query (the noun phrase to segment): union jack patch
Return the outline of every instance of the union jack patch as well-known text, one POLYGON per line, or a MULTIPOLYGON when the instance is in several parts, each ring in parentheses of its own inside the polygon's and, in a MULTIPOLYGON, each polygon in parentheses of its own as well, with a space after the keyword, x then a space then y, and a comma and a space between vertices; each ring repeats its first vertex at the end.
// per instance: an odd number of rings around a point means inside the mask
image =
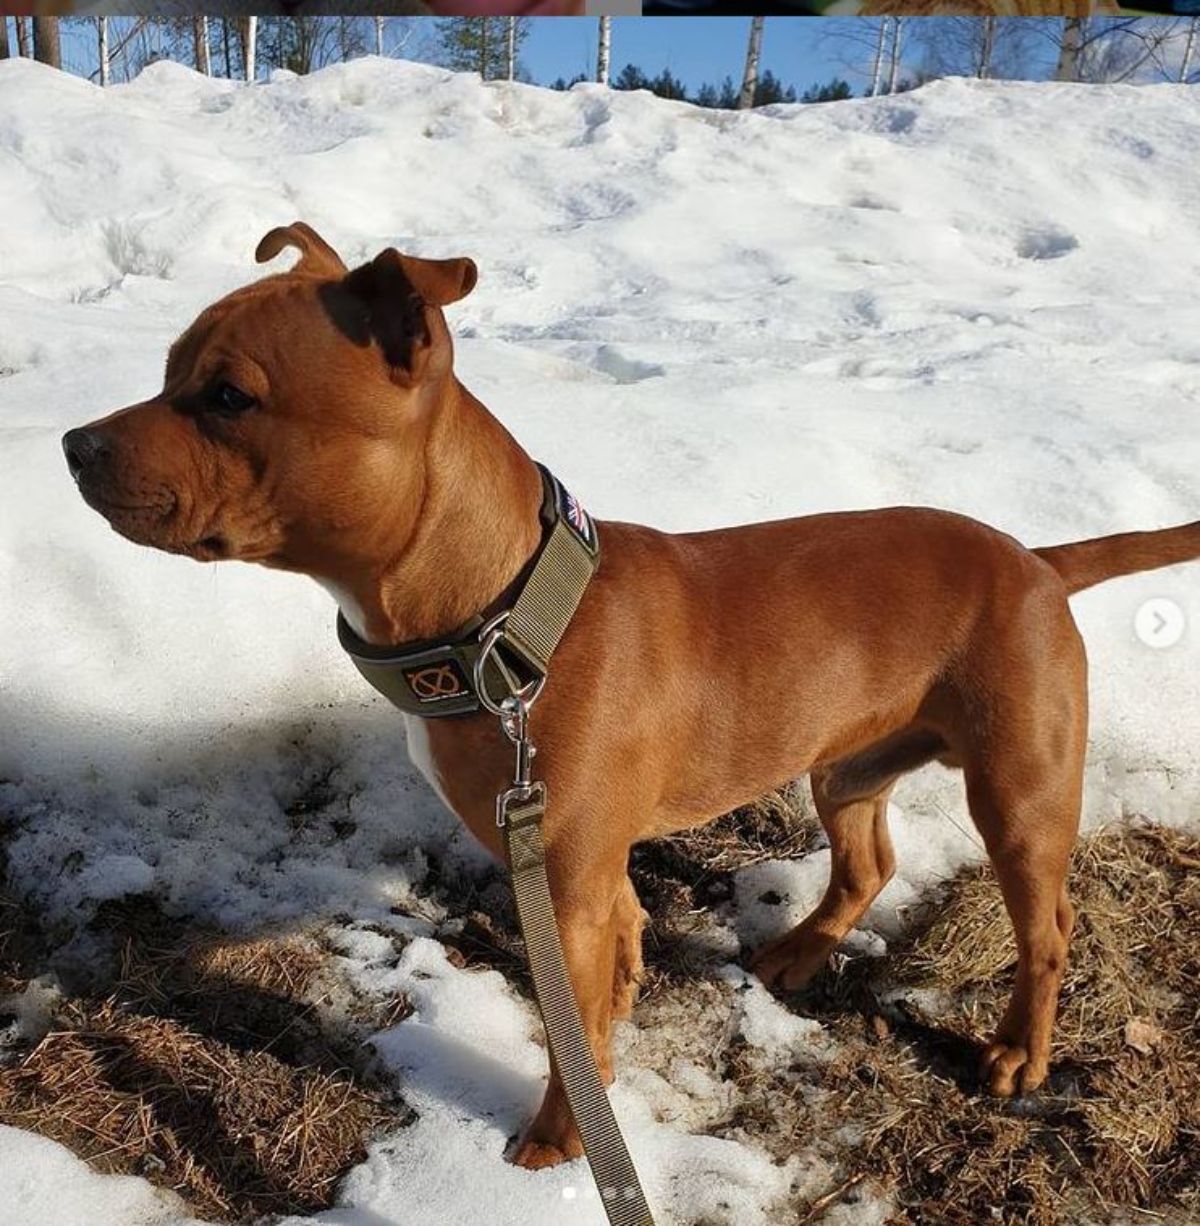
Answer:
POLYGON ((594 553, 597 547, 597 541, 595 527, 591 517, 580 501, 563 486, 561 482, 554 478, 558 499, 558 507, 560 516, 574 532, 588 549, 594 553))

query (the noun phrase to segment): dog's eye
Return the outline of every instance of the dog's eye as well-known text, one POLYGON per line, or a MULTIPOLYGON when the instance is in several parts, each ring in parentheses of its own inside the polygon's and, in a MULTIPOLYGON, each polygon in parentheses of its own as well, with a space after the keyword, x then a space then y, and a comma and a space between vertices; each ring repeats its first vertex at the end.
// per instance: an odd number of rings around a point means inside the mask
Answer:
POLYGON ((229 382, 221 382, 214 387, 212 398, 214 407, 227 414, 240 414, 254 407, 257 402, 254 398, 229 382))

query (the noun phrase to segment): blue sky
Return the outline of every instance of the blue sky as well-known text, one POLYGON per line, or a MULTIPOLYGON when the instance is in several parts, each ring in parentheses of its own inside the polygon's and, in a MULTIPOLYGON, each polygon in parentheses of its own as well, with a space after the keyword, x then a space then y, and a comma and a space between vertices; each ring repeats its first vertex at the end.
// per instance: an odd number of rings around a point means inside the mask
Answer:
MULTIPOLYGON (((665 66, 693 88, 708 80, 718 84, 727 74, 740 81, 750 19, 734 17, 686 18, 615 18, 613 22, 612 63, 614 75, 631 61, 653 76, 665 66)), ((763 67, 801 87, 826 81, 840 69, 819 37, 822 19, 786 18, 769 19, 764 26, 763 67)), ((537 81, 551 82, 560 74, 568 78, 579 72, 594 72, 596 45, 596 19, 538 20, 525 48, 525 62, 537 81)))
MULTIPOLYGON (((718 84, 727 74, 740 81, 750 18, 630 18, 614 18, 612 61, 614 76, 629 61, 653 75, 666 66, 693 89, 707 80, 718 84)), ((846 71, 836 60, 841 51, 818 36, 832 24, 825 19, 770 18, 765 25, 763 66, 801 89, 846 71)), ((597 22, 595 18, 545 18, 531 20, 531 32, 522 51, 522 62, 535 81, 548 85, 560 75, 568 79, 579 73, 592 75, 595 65, 597 22)), ((75 26, 64 31, 64 55, 72 67, 94 69, 96 62, 92 29, 75 26)), ((433 40, 420 34, 408 44, 413 51, 433 40)), ((406 19, 420 26, 428 19, 406 19)))
MULTIPOLYGON (((666 66, 692 90, 707 81, 718 85, 726 75, 740 81, 750 18, 637 18, 614 18, 612 61, 613 75, 631 61, 653 76, 666 66)), ((844 75, 859 93, 865 83, 862 75, 855 75, 846 61, 866 59, 876 21, 867 18, 849 19, 774 17, 766 21, 762 65, 799 90, 844 75), (834 34, 856 29, 864 46, 858 50, 834 34)), ((581 73, 590 76, 594 71, 597 25, 596 18, 544 18, 531 20, 531 32, 522 51, 522 63, 537 83, 546 84, 581 73)), ((95 70, 95 29, 79 21, 65 29, 64 54, 70 68, 95 70)), ((401 23, 418 29, 407 45, 415 59, 432 46, 433 19, 394 19, 387 39, 390 44, 400 33, 401 23)), ((919 22, 910 20, 910 49, 919 22)), ((1047 57, 1052 54, 1050 40, 1045 41, 1047 57)))

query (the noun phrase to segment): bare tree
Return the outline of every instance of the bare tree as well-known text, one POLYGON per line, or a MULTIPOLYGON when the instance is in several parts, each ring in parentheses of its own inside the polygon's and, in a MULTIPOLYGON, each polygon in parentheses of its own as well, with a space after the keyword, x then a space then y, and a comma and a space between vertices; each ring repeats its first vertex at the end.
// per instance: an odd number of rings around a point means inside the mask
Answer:
POLYGON ((606 86, 610 83, 611 69, 611 16, 600 16, 599 21, 599 37, 597 63, 597 82, 606 86))
POLYGON ((376 14, 374 18, 376 55, 382 57, 384 54, 384 16, 376 14))
POLYGON ((765 18, 760 15, 751 18, 751 24, 742 85, 737 106, 739 110, 752 108, 757 87, 765 18))
POLYGON ((1188 81, 1190 70, 1194 55, 1198 32, 1200 32, 1200 17, 1192 17, 1188 23, 1183 54, 1179 70, 1178 81, 1183 84, 1188 81))
POLYGON ((1139 74, 1148 64, 1156 64, 1161 70, 1169 44, 1177 37, 1180 27, 1178 22, 1139 17, 1072 18, 1064 19, 1059 38, 1059 51, 1054 80, 1111 83, 1127 81, 1139 74))
POLYGON ((888 90, 889 94, 895 93, 899 82, 899 75, 903 34, 903 23, 905 19, 895 15, 892 19, 892 35, 890 61, 889 86, 888 90))
POLYGON ((10 58, 10 48, 7 19, 5 15, 0 15, 0 59, 5 59, 10 58))
POLYGON ((108 87, 110 76, 109 41, 108 17, 102 15, 96 19, 98 28, 98 58, 100 83, 102 87, 108 87))
POLYGON ((516 16, 508 16, 506 20, 506 79, 511 82, 515 80, 516 70, 516 16))
POLYGON ((1040 74, 1039 44, 1044 42, 1043 23, 1026 18, 964 17, 944 17, 934 21, 917 22, 910 29, 910 42, 921 47, 924 52, 919 74, 926 79, 951 75, 969 75, 981 78, 1018 78, 1040 74))
POLYGON ((33 17, 34 39, 34 58, 38 61, 56 68, 61 68, 61 50, 58 17, 33 17))
POLYGON ((982 36, 976 76, 982 79, 986 79, 991 75, 997 30, 997 19, 994 15, 982 18, 982 36))
POLYGON ((194 60, 197 71, 207 76, 212 76, 211 57, 209 43, 208 15, 200 14, 192 18, 194 60))
POLYGON ((245 36, 245 80, 251 83, 255 80, 256 60, 257 16, 250 16, 246 19, 245 36))
POLYGON ((31 49, 29 28, 24 16, 15 16, 14 21, 16 26, 18 49, 18 53, 21 57, 30 58, 32 53, 31 49))

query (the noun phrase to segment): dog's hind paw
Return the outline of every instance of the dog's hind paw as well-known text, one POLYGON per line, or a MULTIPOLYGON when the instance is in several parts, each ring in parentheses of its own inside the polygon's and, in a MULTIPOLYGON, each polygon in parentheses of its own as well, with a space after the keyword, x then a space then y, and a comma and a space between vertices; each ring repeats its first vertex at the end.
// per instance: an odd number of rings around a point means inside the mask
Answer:
POLYGON ((813 935, 797 928, 763 947, 751 959, 750 968, 768 987, 772 986, 784 991, 795 991, 806 985, 826 964, 837 943, 831 939, 813 935))

